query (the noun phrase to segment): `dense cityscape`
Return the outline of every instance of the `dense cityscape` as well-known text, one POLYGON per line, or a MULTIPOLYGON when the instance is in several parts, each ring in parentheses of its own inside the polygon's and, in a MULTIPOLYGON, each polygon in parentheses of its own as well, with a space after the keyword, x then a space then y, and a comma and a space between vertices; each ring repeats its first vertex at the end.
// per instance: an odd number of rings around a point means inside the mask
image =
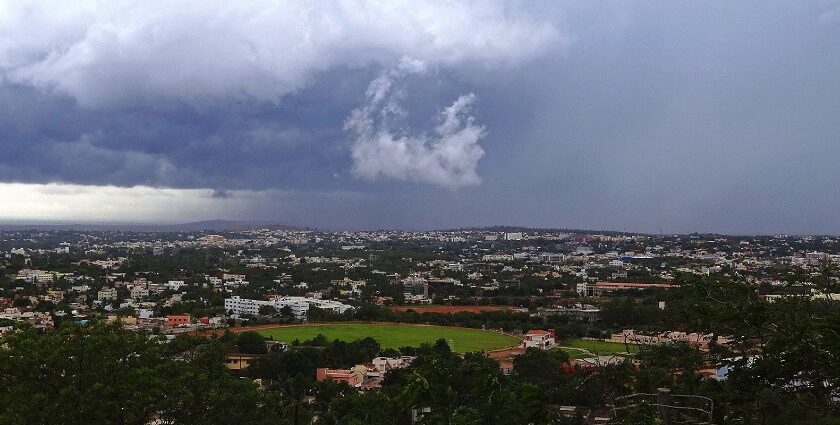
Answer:
MULTIPOLYGON (((593 424, 658 416, 654 407, 666 403, 683 423, 751 421, 760 416, 765 423, 788 423, 794 416, 829 421, 838 402, 836 335, 818 326, 790 335, 784 324, 802 314, 838 314, 834 304, 840 300, 840 238, 824 236, 728 236, 711 234, 659 235, 498 227, 420 232, 330 232, 273 226, 210 231, 40 230, 8 229, 0 233, 0 335, 6 334, 6 350, 0 350, 5 418, 37 418, 50 412, 35 399, 12 405, 27 387, 13 372, 36 357, 39 336, 70 332, 78 350, 93 349, 92 338, 131 338, 141 334, 162 362, 188 358, 190 366, 213 372, 221 391, 231 384, 253 396, 236 402, 245 410, 250 403, 256 423, 420 423, 530 423, 593 424), (434 391, 406 409, 410 391, 434 391), (488 391, 488 399, 474 398, 475 391, 488 391), (459 374, 477 381, 454 381, 459 374), (415 378, 423 380, 424 390, 416 388, 415 378), (498 387, 485 387, 490 376, 498 387)), ((173 412, 152 403, 131 423, 171 423, 173 412)), ((98 357, 80 368, 114 369, 117 379, 125 379, 110 356, 98 357)), ((70 382, 56 382, 43 397, 62 397, 70 382)), ((96 390, 79 388, 80 403, 91 402, 96 390)), ((65 412, 58 423, 71 423, 86 411, 65 412)), ((227 403, 211 396, 204 403, 227 403)), ((117 415, 137 415, 120 407, 117 415)), ((128 349, 121 343, 108 350, 128 349)))

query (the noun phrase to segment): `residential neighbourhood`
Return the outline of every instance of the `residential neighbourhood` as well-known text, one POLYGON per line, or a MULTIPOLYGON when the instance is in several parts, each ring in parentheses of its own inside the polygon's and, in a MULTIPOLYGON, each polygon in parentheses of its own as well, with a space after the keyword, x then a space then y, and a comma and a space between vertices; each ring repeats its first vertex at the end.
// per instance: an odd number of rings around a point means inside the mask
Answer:
MULTIPOLYGON (((142 309, 162 318, 162 310, 177 313, 187 306, 227 320, 262 316, 261 307, 271 307, 276 315, 287 306, 295 319, 306 319, 310 307, 342 315, 359 302, 374 302, 382 305, 483 304, 510 306, 544 316, 561 315, 587 321, 598 321, 598 301, 629 291, 668 291, 677 275, 739 277, 760 288, 766 300, 784 296, 786 274, 797 269, 813 274, 824 264, 840 264, 840 242, 837 238, 808 236, 728 237, 717 235, 659 235, 582 233, 547 231, 468 230, 441 232, 338 232, 256 229, 224 234, 186 234, 7 231, 2 233, 2 262, 6 284, 3 303, 32 310, 42 301, 53 302, 55 314, 78 319, 114 312, 137 316, 142 309), (186 252, 207 252, 195 267, 160 268, 186 252), (418 247, 402 252, 400 245, 418 247)), ((799 286, 799 291, 810 291, 806 281, 799 286)))
MULTIPOLYGON (((703 282, 743 282, 755 291, 757 302, 781 306, 793 299, 827 303, 840 297, 823 283, 838 281, 832 269, 840 264, 840 238, 803 236, 736 237, 719 235, 664 235, 497 228, 420 232, 331 232, 302 229, 249 228, 232 231, 166 232, 43 230, 0 230, 0 335, 13 335, 27 326, 45 333, 69 325, 114 324, 168 346, 180 338, 220 338, 227 342, 222 365, 233 376, 253 378, 262 387, 272 382, 270 369, 303 361, 309 366, 284 372, 316 384, 345 386, 372 395, 408 378, 401 374, 426 363, 432 353, 450 352, 468 359, 473 350, 493 363, 496 372, 507 379, 525 379, 529 362, 548 362, 553 371, 574 381, 628 367, 640 374, 650 367, 652 351, 687 349, 699 352, 695 373, 700 379, 727 382, 733 360, 754 351, 731 351, 744 343, 737 335, 669 324, 683 312, 686 287, 703 282), (451 333, 458 328, 475 334, 451 333), (791 275, 803 277, 791 284, 791 275)), ((556 418, 578 418, 586 424, 600 423, 622 415, 613 412, 621 398, 607 402, 590 400, 550 407, 556 418)), ((319 403, 314 393, 305 400, 319 403)), ((189 350, 176 356, 190 359, 189 350)))

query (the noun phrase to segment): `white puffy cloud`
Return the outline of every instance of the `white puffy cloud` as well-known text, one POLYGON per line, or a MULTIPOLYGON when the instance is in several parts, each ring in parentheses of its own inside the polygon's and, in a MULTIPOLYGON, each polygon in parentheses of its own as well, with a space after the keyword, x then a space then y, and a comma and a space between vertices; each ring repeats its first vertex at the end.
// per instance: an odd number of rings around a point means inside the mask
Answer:
POLYGON ((565 40, 552 24, 522 10, 523 3, 504 1, 287 1, 261 0, 242 2, 223 0, 121 0, 93 1, 0 0, 0 79, 74 97, 85 108, 141 104, 170 99, 194 103, 218 100, 242 100, 277 101, 283 96, 307 86, 318 72, 339 66, 360 67, 374 63, 390 68, 406 54, 433 65, 482 67, 515 65, 565 40))
POLYGON ((476 171, 477 163, 485 153, 478 143, 486 132, 485 127, 476 123, 474 117, 470 115, 470 109, 477 99, 473 93, 460 96, 454 103, 440 112, 433 132, 411 135, 398 133, 396 124, 405 114, 398 101, 406 94, 393 86, 405 75, 425 71, 425 63, 415 60, 404 60, 398 67, 381 75, 370 84, 366 92, 364 104, 352 112, 345 125, 345 130, 353 134, 354 142, 352 147, 353 171, 355 175, 372 181, 380 176, 403 180, 425 182, 453 189, 469 185, 479 184, 481 180, 476 171))

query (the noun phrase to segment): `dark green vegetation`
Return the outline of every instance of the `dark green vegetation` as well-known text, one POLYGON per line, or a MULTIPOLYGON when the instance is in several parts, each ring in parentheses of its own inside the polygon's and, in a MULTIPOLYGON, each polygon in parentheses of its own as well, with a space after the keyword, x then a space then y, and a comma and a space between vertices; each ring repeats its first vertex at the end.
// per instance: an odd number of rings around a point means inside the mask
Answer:
POLYGON ((275 424, 281 407, 274 393, 259 391, 252 382, 232 377, 223 365, 225 346, 221 340, 198 342, 187 337, 170 344, 162 344, 143 335, 111 325, 95 324, 83 327, 67 325, 58 330, 42 334, 27 330, 3 337, 4 347, 0 349, 0 424, 90 424, 94 425, 127 424, 143 425, 155 418, 179 424, 275 424))
MULTIPOLYGON (((714 347, 710 353, 711 360, 716 360, 732 369, 715 399, 729 408, 728 415, 743 418, 746 423, 778 424, 787 423, 816 423, 819 418, 828 423, 839 423, 840 405, 840 306, 837 301, 814 298, 807 292, 798 294, 796 288, 806 284, 814 293, 840 293, 840 284, 833 276, 834 268, 827 265, 818 273, 792 275, 784 287, 790 295, 774 302, 760 301, 756 287, 726 279, 694 279, 685 283, 674 295, 669 310, 673 321, 684 327, 734 337, 734 342, 728 347, 714 347)), ((672 370, 690 370, 690 356, 662 357, 673 366, 672 370)), ((690 391, 693 386, 686 386, 685 391, 690 391)))
POLYGON ((520 343, 520 339, 498 333, 466 328, 393 324, 379 324, 347 323, 345 324, 325 324, 276 328, 258 331, 262 335, 290 343, 296 340, 306 340, 311 339, 320 334, 331 340, 336 339, 347 341, 352 341, 370 337, 376 340, 385 348, 397 348, 409 346, 416 347, 423 343, 432 343, 439 339, 443 339, 449 343, 453 350, 459 353, 490 350, 514 346, 520 343))
POLYGON ((411 425, 411 409, 416 408, 430 408, 420 424, 498 424, 553 423, 555 415, 548 401, 555 399, 586 399, 574 387, 579 384, 588 387, 600 382, 597 378, 586 383, 584 375, 564 374, 559 368, 568 359, 560 352, 549 353, 533 350, 517 359, 519 374, 512 376, 502 376, 497 362, 475 352, 460 356, 452 352, 445 341, 439 340, 434 344, 424 344, 417 349, 381 350, 382 355, 408 354, 419 357, 410 368, 390 371, 379 390, 361 394, 348 387, 327 382, 315 383, 312 378, 319 364, 334 367, 348 367, 354 365, 353 353, 370 352, 379 345, 371 339, 348 343, 318 338, 290 351, 271 353, 258 360, 247 369, 248 376, 270 382, 269 390, 283 391, 294 383, 296 395, 302 399, 307 395, 317 395, 315 405, 300 405, 300 423, 306 423, 314 413, 320 418, 317 423, 326 425, 351 424, 392 424, 411 425))

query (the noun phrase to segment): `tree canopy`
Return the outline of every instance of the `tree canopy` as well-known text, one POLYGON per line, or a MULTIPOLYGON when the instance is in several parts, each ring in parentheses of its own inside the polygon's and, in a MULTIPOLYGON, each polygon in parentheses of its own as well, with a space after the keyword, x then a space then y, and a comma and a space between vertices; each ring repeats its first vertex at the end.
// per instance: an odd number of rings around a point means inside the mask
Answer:
POLYGON ((96 323, 86 326, 66 325, 52 332, 38 333, 32 328, 8 335, 3 339, 4 345, 0 350, 0 424, 131 424, 142 425, 159 418, 163 423, 204 424, 276 423, 277 414, 272 407, 269 393, 259 392, 254 382, 233 378, 223 366, 223 342, 217 339, 194 347, 185 353, 174 353, 171 348, 141 334, 112 325, 96 323))

